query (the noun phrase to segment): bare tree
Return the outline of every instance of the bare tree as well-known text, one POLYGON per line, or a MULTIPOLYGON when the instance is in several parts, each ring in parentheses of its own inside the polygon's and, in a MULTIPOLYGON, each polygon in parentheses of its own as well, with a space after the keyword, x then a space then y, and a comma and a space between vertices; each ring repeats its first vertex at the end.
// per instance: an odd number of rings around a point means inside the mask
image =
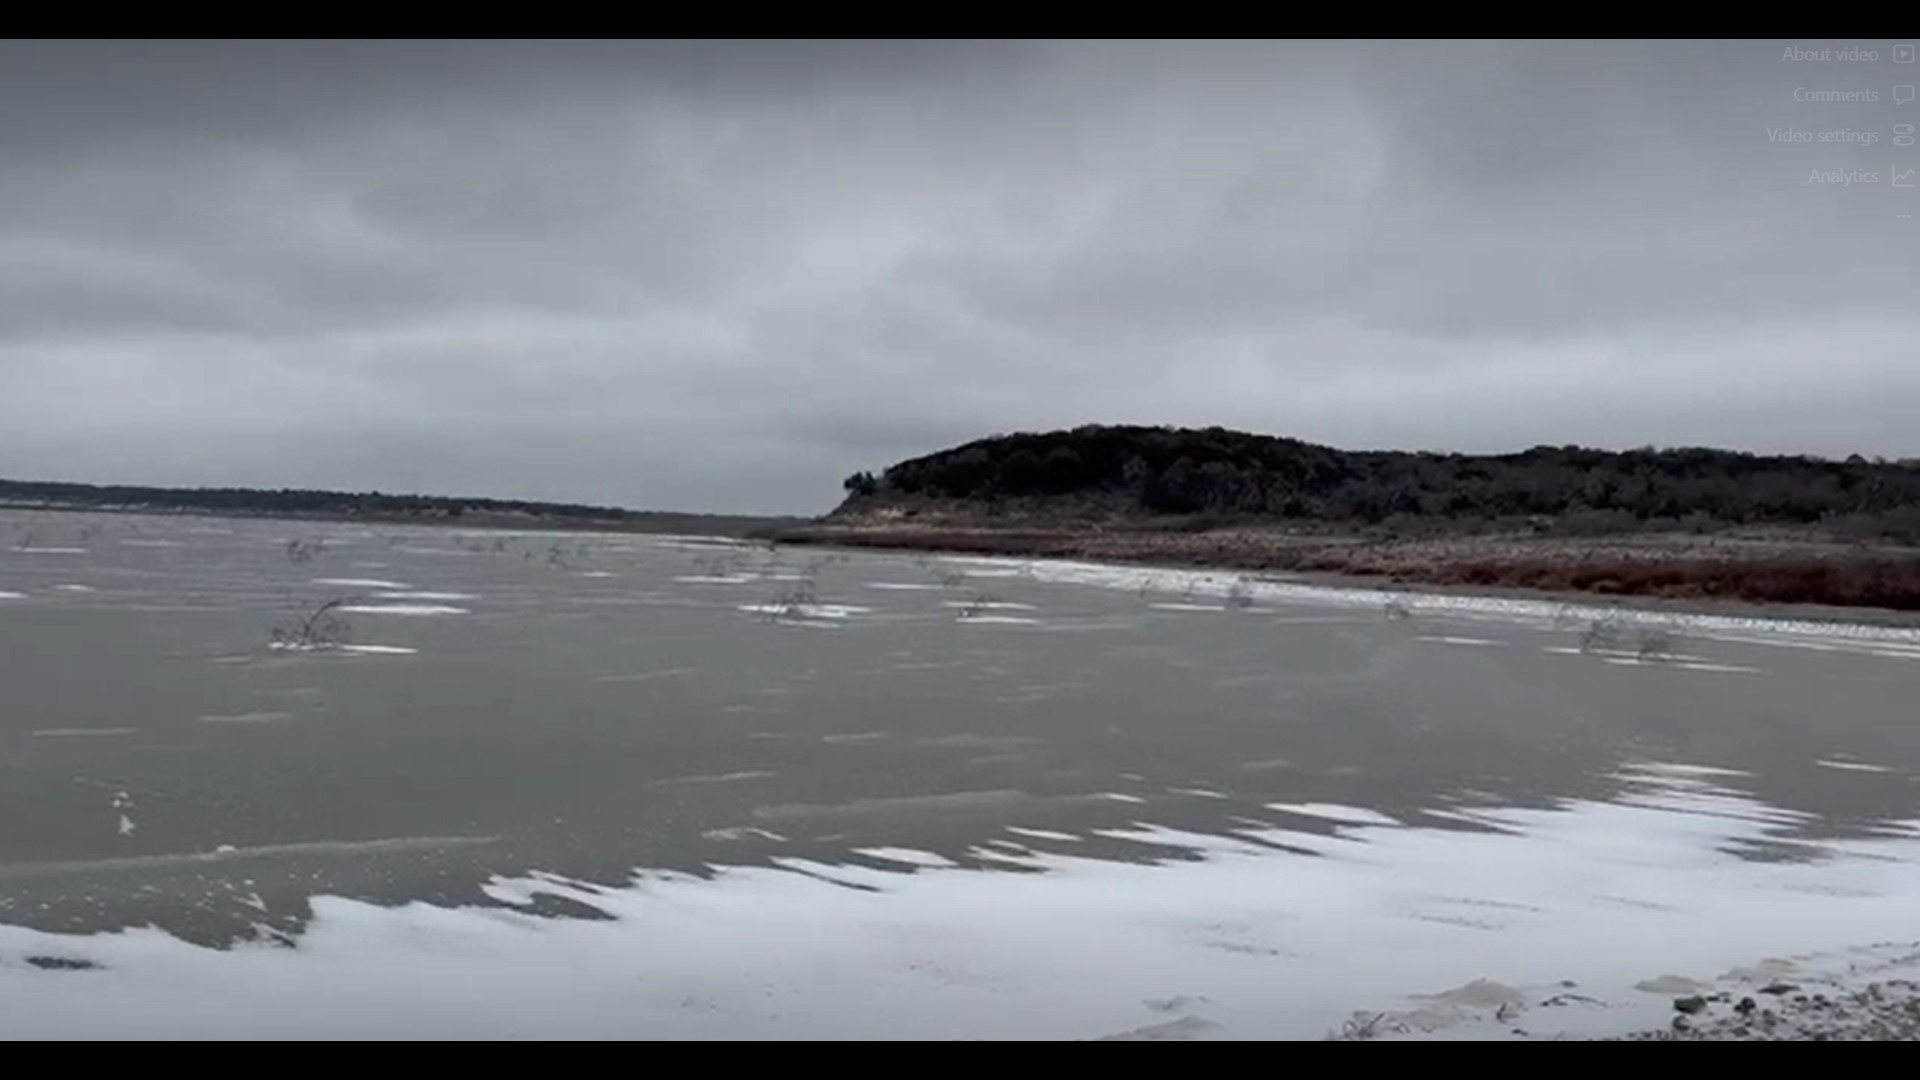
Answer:
POLYGON ((274 627, 270 632, 270 641, 275 647, 308 651, 321 651, 336 648, 345 642, 350 632, 350 626, 337 612, 351 601, 351 597, 336 597, 326 601, 295 623, 274 627))
POLYGON ((811 581, 802 580, 777 594, 770 603, 763 608, 763 621, 774 623, 785 622, 804 618, 817 603, 817 594, 811 581))
POLYGON ((961 620, 977 618, 985 614, 1001 602, 991 594, 981 591, 974 594, 961 608, 957 616, 961 620))
POLYGON ((1660 626, 1642 627, 1638 632, 1635 651, 1638 659, 1647 662, 1664 662, 1672 659, 1674 655, 1674 636, 1670 630, 1660 626))
POLYGON ((1550 624, 1553 629, 1570 631, 1578 627, 1581 622, 1581 617, 1578 612, 1571 604, 1561 603, 1554 608, 1550 617, 1550 624))
POLYGON ((313 561, 323 553, 325 545, 324 540, 316 539, 311 540, 295 539, 288 542, 285 549, 288 560, 297 565, 304 565, 313 561))
POLYGON ((1618 619, 1611 615, 1588 620, 1580 634, 1580 649, 1583 653, 1601 651, 1616 651, 1621 644, 1623 635, 1618 619))

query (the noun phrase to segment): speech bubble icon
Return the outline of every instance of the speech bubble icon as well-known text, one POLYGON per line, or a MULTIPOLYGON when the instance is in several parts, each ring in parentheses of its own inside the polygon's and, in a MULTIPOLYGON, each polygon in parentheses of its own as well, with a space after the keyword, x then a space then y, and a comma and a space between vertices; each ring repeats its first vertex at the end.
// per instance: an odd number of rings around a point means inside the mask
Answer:
POLYGON ((1915 99, 1915 87, 1911 85, 1898 85, 1893 88, 1893 99, 1896 104, 1912 103, 1915 99))

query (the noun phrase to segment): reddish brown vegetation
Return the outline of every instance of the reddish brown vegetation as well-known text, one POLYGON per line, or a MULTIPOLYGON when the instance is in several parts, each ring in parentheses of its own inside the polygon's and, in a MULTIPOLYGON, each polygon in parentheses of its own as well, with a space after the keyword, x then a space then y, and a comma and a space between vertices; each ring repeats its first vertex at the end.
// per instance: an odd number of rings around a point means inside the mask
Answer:
POLYGON ((1258 530, 1199 533, 939 527, 818 526, 779 533, 781 542, 921 551, 1221 567, 1226 569, 1325 572, 1414 583, 1579 592, 1600 594, 1920 611, 1920 549, 1893 547, 1861 548, 1814 541, 1765 543, 1691 537, 1653 538, 1653 542, 1533 540, 1496 537, 1400 542, 1303 535, 1258 530))
POLYGON ((1738 560, 1687 559, 1666 563, 1625 560, 1595 560, 1569 564, 1543 560, 1446 564, 1411 579, 1437 583, 1590 592, 1601 594, 1713 599, 1920 611, 1920 559, 1862 558, 1856 561, 1801 559, 1738 560))

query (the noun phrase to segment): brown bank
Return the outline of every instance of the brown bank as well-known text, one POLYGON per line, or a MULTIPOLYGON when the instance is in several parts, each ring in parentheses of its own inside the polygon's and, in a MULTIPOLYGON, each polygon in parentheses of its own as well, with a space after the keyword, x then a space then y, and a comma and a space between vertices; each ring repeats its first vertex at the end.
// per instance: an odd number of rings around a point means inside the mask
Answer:
POLYGON ((1521 590, 1656 599, 1920 612, 1920 548, 1888 543, 1845 542, 1808 530, 1785 529, 1576 537, 1517 532, 1418 537, 1349 534, 1259 526, 1186 530, 1165 527, 1050 524, 947 517, 932 521, 844 517, 766 533, 780 543, 1242 570, 1324 573, 1375 582, 1491 590, 1521 590))
POLYGON ((1900 612, 1920 612, 1920 459, 1821 458, 1693 447, 1616 450, 1544 445, 1508 454, 1338 449, 1283 436, 1210 428, 1084 425, 1075 429, 995 435, 846 478, 842 505, 816 522, 778 532, 788 542, 1343 575, 1430 587, 1587 593, 1657 603, 1737 602, 1900 612))

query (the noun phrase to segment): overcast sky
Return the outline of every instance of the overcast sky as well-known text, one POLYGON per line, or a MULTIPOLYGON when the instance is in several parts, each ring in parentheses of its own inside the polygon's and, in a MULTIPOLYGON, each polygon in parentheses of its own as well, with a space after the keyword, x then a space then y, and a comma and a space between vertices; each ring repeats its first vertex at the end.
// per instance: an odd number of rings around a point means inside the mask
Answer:
POLYGON ((264 43, 0 43, 0 477, 170 484, 300 486, 514 496, 716 511, 824 512, 846 474, 995 432, 1109 422, 1220 424, 1355 448, 1514 450, 1539 443, 1728 445, 1760 450, 1920 455, 1920 218, 1920 192, 1891 188, 1893 166, 1920 167, 1920 151, 1892 146, 1891 125, 1920 118, 1890 87, 1920 80, 1878 40, 1879 62, 1783 60, 1781 43, 264 43), (1876 90, 1879 103, 1796 103, 1796 88, 1876 90), (1767 128, 1878 133, 1801 144, 1770 141, 1767 128), (1813 170, 1877 173, 1850 185, 1809 182, 1813 170))

